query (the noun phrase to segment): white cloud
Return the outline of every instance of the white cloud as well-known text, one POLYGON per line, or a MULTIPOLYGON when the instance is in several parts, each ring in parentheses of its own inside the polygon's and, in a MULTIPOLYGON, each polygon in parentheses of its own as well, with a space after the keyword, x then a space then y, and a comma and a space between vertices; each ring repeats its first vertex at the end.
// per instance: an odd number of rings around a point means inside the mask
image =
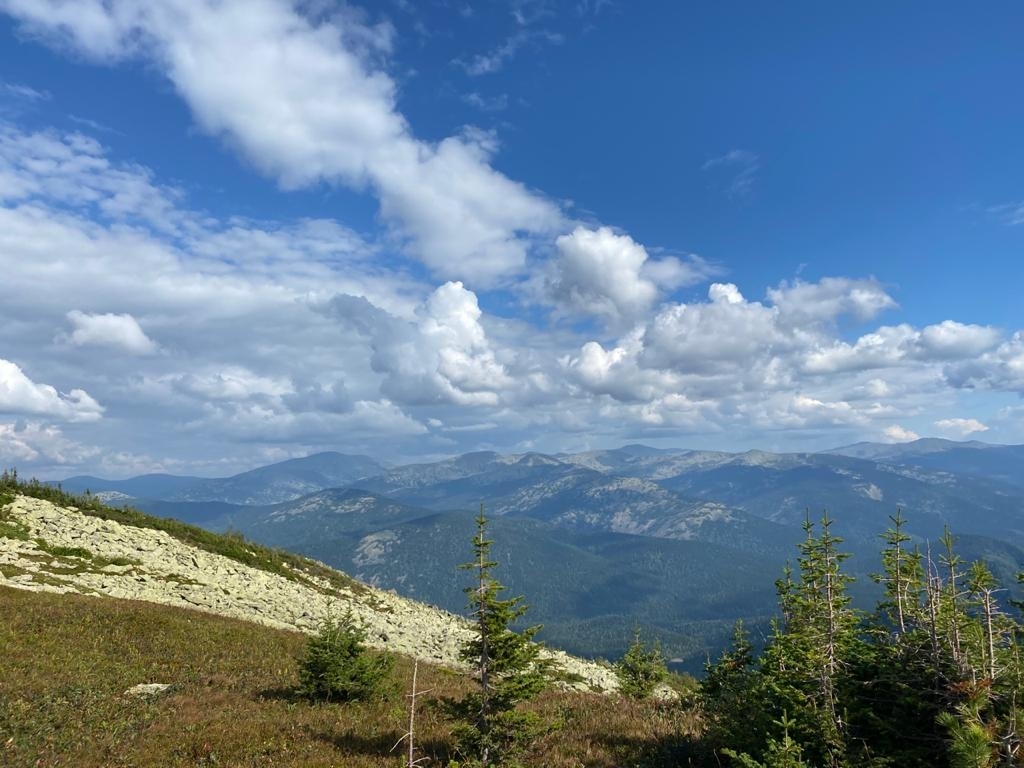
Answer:
POLYGON ((557 254, 549 266, 543 289, 547 300, 567 313, 602 318, 610 327, 627 327, 645 316, 663 293, 705 280, 718 270, 697 256, 685 261, 673 256, 652 260, 645 248, 627 235, 618 233, 608 227, 593 229, 578 225, 572 232, 558 237, 555 242, 557 254))
POLYGON ((144 332, 136 320, 129 314, 88 314, 74 309, 66 315, 74 327, 69 339, 70 343, 76 346, 86 346, 91 345, 115 348, 135 354, 151 354, 159 348, 144 332))
POLYGON ((641 271, 648 258, 646 250, 627 235, 618 235, 605 226, 594 231, 578 226, 572 233, 558 237, 556 243, 558 254, 554 276, 549 285, 549 291, 553 300, 583 314, 599 316, 616 323, 635 319, 647 311, 658 297, 658 289, 654 282, 641 276, 641 271))
POLYGON ((171 377, 170 384, 184 392, 209 400, 241 401, 261 397, 277 398, 294 393, 294 388, 291 382, 285 377, 261 376, 240 366, 231 365, 221 370, 184 374, 171 377))
POLYGON ((53 131, 26 132, 0 122, 0 202, 11 204, 40 198, 86 209, 108 219, 138 221, 166 232, 176 232, 189 225, 192 221, 175 208, 181 194, 176 190, 155 185, 148 170, 134 165, 114 165, 107 158, 103 147, 93 139, 79 133, 59 134, 53 131))
POLYGON ((396 402, 409 404, 446 403, 475 406, 496 406, 501 402, 505 393, 529 385, 529 379, 514 381, 489 340, 480 322, 482 314, 475 294, 465 288, 461 282, 449 282, 436 289, 418 310, 414 321, 403 320, 390 315, 363 300, 348 296, 339 296, 331 303, 335 316, 370 339, 373 371, 383 375, 381 391, 396 402))
POLYGON ((995 328, 987 326, 963 324, 949 319, 938 324, 928 326, 921 330, 918 342, 920 356, 934 360, 967 358, 979 355, 997 346, 1002 339, 1002 334, 995 328))
POLYGON ((171 0, 116 0, 69 5, 58 0, 6 0, 5 8, 35 32, 102 61, 145 55, 160 67, 192 109, 202 129, 225 138, 259 168, 290 188, 324 181, 377 190, 383 216, 406 242, 409 251, 442 277, 458 276, 489 284, 522 270, 534 237, 554 233, 563 217, 554 205, 493 169, 490 164, 495 140, 472 131, 434 144, 417 140, 396 107, 396 85, 367 51, 380 53, 382 35, 349 16, 336 21, 304 17, 286 0, 175 3, 171 0))
POLYGON ((23 466, 27 463, 39 466, 75 466, 98 457, 101 451, 95 447, 81 445, 65 437, 59 427, 35 421, 24 423, 0 423, 0 464, 8 467, 18 465, 23 466))
POLYGON ((582 397, 588 395, 622 418, 634 419, 644 424, 691 430, 716 430, 738 425, 755 430, 801 430, 839 427, 866 430, 944 401, 943 367, 954 353, 969 357, 993 339, 988 329, 947 322, 919 330, 907 325, 881 327, 851 344, 838 340, 835 319, 843 314, 867 316, 890 304, 886 294, 872 281, 829 278, 818 283, 785 284, 767 294, 779 304, 748 301, 734 283, 715 283, 709 288, 707 301, 668 304, 613 345, 590 341, 562 360, 563 369, 582 397), (791 303, 804 298, 808 303, 798 314, 791 303), (884 380, 872 371, 886 369, 884 380), (794 322, 799 313, 808 323, 794 322))
POLYGON ((67 393, 61 393, 51 385, 34 383, 17 364, 0 358, 0 413, 13 414, 41 415, 68 421, 94 421, 102 417, 104 408, 98 403, 84 390, 76 388, 67 393))
POLYGON ((833 373, 841 371, 880 369, 911 365, 916 361, 941 362, 971 361, 999 344, 1002 336, 998 330, 987 326, 969 325, 948 320, 919 330, 907 324, 895 326, 883 326, 858 338, 854 344, 839 341, 817 348, 808 354, 805 361, 805 370, 814 373, 833 373))
POLYGON ((848 371, 870 370, 897 366, 907 359, 907 351, 920 336, 910 325, 883 326, 875 331, 859 337, 853 345, 839 341, 834 341, 829 345, 811 351, 806 357, 804 367, 807 372, 818 374, 827 374, 848 371))
POLYGON ((883 430, 884 437, 890 442, 898 443, 909 442, 919 439, 919 435, 913 431, 898 425, 892 425, 883 430))
POLYGON ((216 430, 232 439, 241 441, 288 442, 313 440, 319 443, 336 444, 339 435, 346 435, 352 451, 366 450, 367 444, 380 445, 397 438, 424 435, 428 430, 424 425, 411 417, 395 404, 385 399, 378 401, 358 401, 345 413, 329 413, 298 412, 277 408, 271 404, 227 402, 208 407, 202 417, 185 425, 185 430, 193 435, 205 435, 211 430, 216 430))
MULTIPOLYGON (((558 449, 569 434, 574 441, 718 433, 739 444, 788 430, 800 435, 839 429, 863 435, 915 436, 894 423, 925 424, 962 406, 957 388, 1024 392, 1024 339, 991 327, 948 320, 924 327, 877 318, 900 307, 878 279, 840 276, 764 287, 715 282, 704 297, 680 299, 671 292, 717 277, 718 270, 695 256, 664 255, 611 228, 568 222, 556 204, 495 170, 497 136, 472 129, 439 141, 420 141, 397 108, 397 86, 387 68, 393 30, 355 15, 277 0, 80 0, 0 0, 36 33, 105 63, 138 58, 166 76, 192 110, 200 129, 217 136, 284 187, 342 184, 377 195, 386 235, 369 238, 334 219, 255 220, 190 210, 182 190, 159 182, 148 168, 115 160, 108 149, 84 134, 0 127, 0 266, 5 292, 0 307, 0 348, 9 361, 2 370, 4 412, 36 422, 0 425, 0 443, 8 454, 55 466, 150 467, 223 467, 224 456, 248 463, 327 448, 409 455, 528 443, 558 449), (537 305, 556 307, 556 318, 596 318, 605 324, 553 322, 537 305), (97 366, 96 344, 137 354, 106 354, 97 366), (393 259, 399 247, 429 267, 393 259), (528 266, 537 277, 517 287, 528 266)), ((758 157, 739 151, 709 161, 706 169, 743 194, 757 174, 758 157)))
POLYGON ((641 364, 646 367, 707 374, 733 372, 749 367, 751 361, 766 354, 782 352, 793 345, 792 335, 779 326, 777 311, 758 302, 748 302, 734 284, 714 283, 708 291, 709 303, 672 304, 659 312, 648 325, 644 337, 644 349, 640 356, 641 364))
POLYGON ((848 315, 860 321, 871 320, 883 311, 897 308, 897 304, 875 279, 854 279, 843 277, 826 277, 817 282, 811 283, 799 280, 789 283, 784 281, 779 287, 767 291, 768 298, 778 309, 786 322, 796 325, 833 322, 841 316, 848 315))
POLYGON ((978 420, 973 418, 949 418, 936 421, 935 426, 941 431, 961 436, 966 436, 974 433, 988 431, 989 427, 978 420))
POLYGON ((1020 393, 1024 393, 1024 332, 1018 331, 994 348, 981 354, 977 358, 952 361, 945 368, 946 379, 954 387, 966 389, 985 389, 1020 393))

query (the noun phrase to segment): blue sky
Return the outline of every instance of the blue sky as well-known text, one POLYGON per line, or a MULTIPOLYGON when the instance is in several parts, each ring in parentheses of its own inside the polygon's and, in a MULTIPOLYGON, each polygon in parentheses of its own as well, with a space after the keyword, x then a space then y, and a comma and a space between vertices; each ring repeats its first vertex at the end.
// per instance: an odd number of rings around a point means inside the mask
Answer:
POLYGON ((898 441, 923 436, 1024 443, 1024 320, 1019 309, 1024 231, 1024 103, 1014 92, 1024 67, 1019 4, 865 3, 855 5, 502 1, 347 4, 323 0, 0 0, 0 268, 6 288, 0 306, 0 464, 48 476, 166 471, 216 475, 318 450, 362 452, 398 462, 480 449, 571 451, 635 442, 693 448, 814 450, 862 440, 898 441))

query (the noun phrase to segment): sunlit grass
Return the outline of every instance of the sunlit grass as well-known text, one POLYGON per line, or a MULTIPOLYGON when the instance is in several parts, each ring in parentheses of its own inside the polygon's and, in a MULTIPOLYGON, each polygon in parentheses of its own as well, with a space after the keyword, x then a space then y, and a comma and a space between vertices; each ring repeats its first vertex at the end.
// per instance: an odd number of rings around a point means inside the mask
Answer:
MULTIPOLYGON (((302 635, 172 607, 104 598, 36 593, 0 588, 0 652, 4 658, 0 685, 0 765, 9 766, 316 766, 402 766, 405 747, 392 748, 404 733, 408 716, 404 694, 411 678, 411 661, 400 657, 389 682, 392 696, 354 704, 311 704, 297 696, 297 664, 305 639, 302 635), (153 700, 130 699, 122 694, 128 687, 149 682, 171 683, 171 692, 153 700)), ((537 743, 529 764, 554 768, 685 765, 689 738, 697 729, 697 718, 686 705, 628 701, 615 697, 550 690, 530 705, 557 728, 537 743)), ((439 703, 442 698, 461 696, 471 683, 456 673, 420 663, 418 688, 430 691, 418 700, 417 741, 433 766, 445 766, 451 757, 450 726, 439 703)))

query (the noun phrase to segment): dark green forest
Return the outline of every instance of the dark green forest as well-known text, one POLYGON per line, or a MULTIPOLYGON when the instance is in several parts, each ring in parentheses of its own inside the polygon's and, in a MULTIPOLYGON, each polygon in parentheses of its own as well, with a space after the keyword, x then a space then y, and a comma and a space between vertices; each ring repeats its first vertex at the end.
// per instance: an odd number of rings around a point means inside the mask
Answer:
POLYGON ((701 686, 706 746, 731 765, 767 768, 893 766, 980 768, 1021 765, 1022 626, 1016 604, 1003 604, 1004 592, 983 561, 967 564, 956 554, 954 537, 947 531, 934 552, 912 548, 899 513, 884 536, 883 571, 875 576, 885 595, 871 614, 851 609, 848 591, 852 578, 843 573, 844 554, 827 515, 816 525, 807 521, 795 568, 786 570, 777 583, 780 608, 765 649, 757 656, 742 626, 737 627, 731 647, 709 668, 701 686))

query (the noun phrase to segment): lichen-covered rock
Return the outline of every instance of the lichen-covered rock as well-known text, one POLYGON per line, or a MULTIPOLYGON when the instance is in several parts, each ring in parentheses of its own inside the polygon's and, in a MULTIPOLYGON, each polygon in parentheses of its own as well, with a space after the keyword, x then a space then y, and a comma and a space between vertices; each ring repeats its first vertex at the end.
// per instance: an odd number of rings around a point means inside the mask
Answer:
MULTIPOLYGON (((314 632, 326 618, 350 611, 367 632, 367 644, 447 666, 459 667, 458 648, 471 635, 467 622, 452 614, 381 590, 362 588, 358 593, 320 581, 311 586, 192 547, 161 531, 134 527, 86 515, 73 508, 63 508, 46 501, 19 495, 7 508, 14 519, 30 528, 30 541, 0 537, 0 585, 23 589, 94 594, 180 606, 252 621, 274 627, 314 632), (61 568, 52 567, 61 559, 47 554, 34 540, 39 538, 50 547, 72 547, 88 550, 101 565, 85 558, 65 558, 61 568), (131 561, 132 565, 104 564, 112 560, 131 561), (65 567, 74 559, 74 567, 65 567)), ((551 654, 566 672, 582 679, 581 687, 597 690, 614 690, 618 685, 612 670, 552 650, 551 654)))

